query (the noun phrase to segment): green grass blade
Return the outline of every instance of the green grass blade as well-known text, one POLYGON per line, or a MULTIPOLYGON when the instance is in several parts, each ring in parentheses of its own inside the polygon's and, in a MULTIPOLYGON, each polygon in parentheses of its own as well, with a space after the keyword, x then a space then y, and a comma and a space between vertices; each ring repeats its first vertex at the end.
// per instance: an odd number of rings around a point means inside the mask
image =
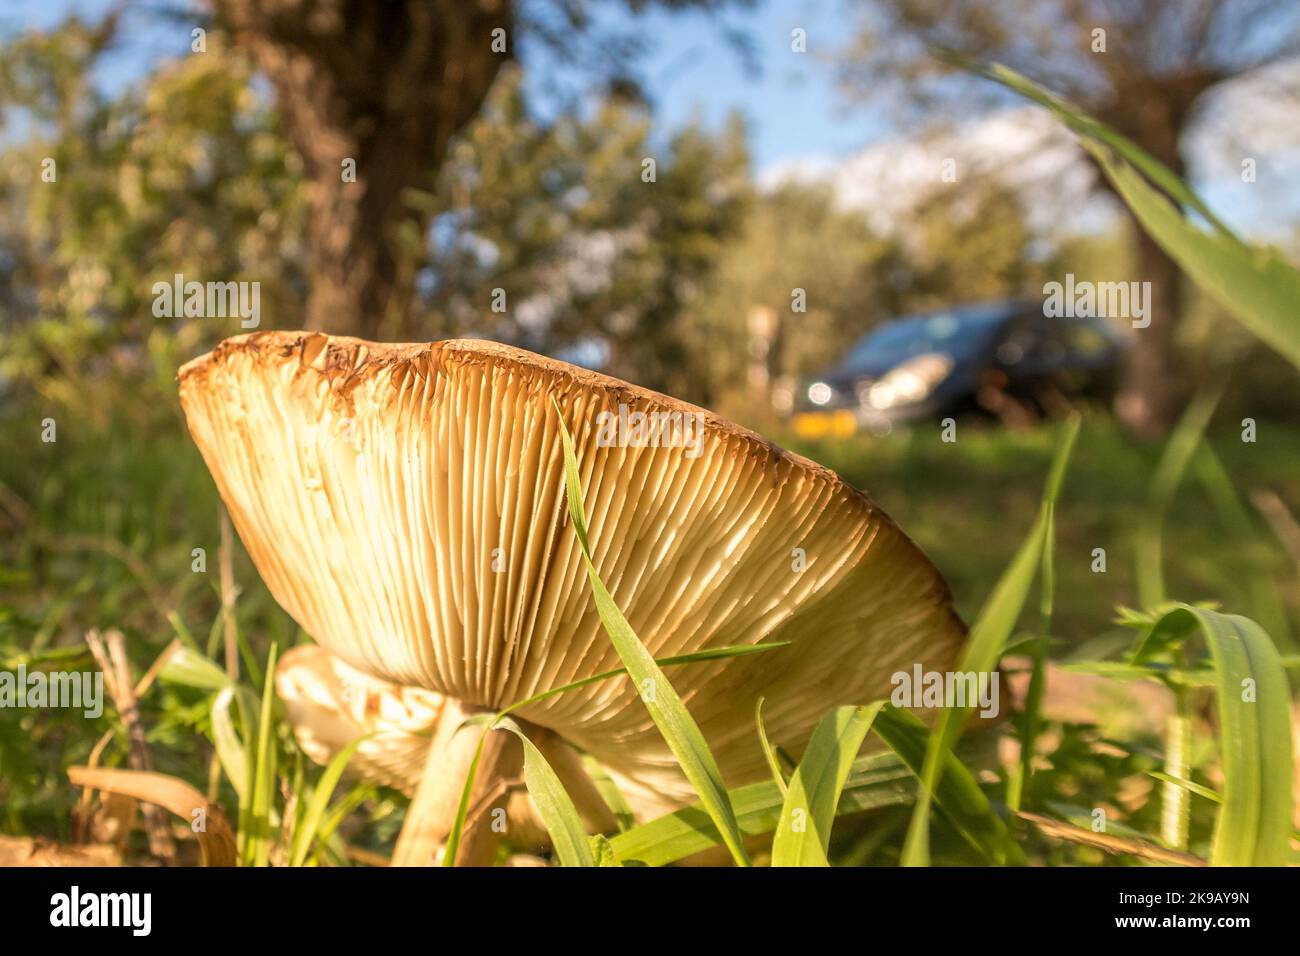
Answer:
POLYGON ((606 631, 629 674, 642 690, 642 700, 684 773, 700 797, 702 803, 716 823, 726 845, 739 866, 749 865, 738 824, 719 770, 702 734, 674 689, 624 617, 600 578, 591 557, 578 467, 573 443, 558 405, 553 401, 560 427, 566 470, 566 496, 570 515, 586 566, 598 613, 606 631))
POLYGON ((178 638, 182 641, 183 645, 199 654, 198 643, 180 616, 175 610, 170 610, 166 616, 178 638))
POLYGON ((862 707, 842 706, 829 711, 817 725, 800 762, 790 780, 772 847, 772 866, 829 866, 828 853, 830 835, 841 793, 857 753, 883 703, 879 702, 862 707))
MULTIPOLYGON (((792 642, 786 641, 778 641, 747 645, 729 645, 678 655, 655 659, 655 663, 661 667, 676 666, 693 663, 757 654, 787 646, 792 642)), ((506 716, 522 708, 563 693, 628 674, 627 667, 619 667, 541 692, 516 702, 499 712, 499 716, 506 716)))
MULTIPOLYGON (((710 816, 699 802, 635 827, 609 839, 620 863, 639 863, 649 866, 667 865, 718 845, 722 840, 710 816)), ((840 797, 837 816, 884 807, 905 805, 915 798, 915 777, 893 753, 880 753, 862 757, 855 761, 840 797)), ((730 797, 742 832, 749 837, 772 833, 780 821, 785 799, 773 781, 765 780, 731 790, 730 797)))
POLYGON ((1156 608, 1166 600, 1163 572, 1163 528, 1166 515, 1189 464, 1193 458, 1223 391, 1222 385, 1201 391, 1194 397, 1166 442, 1152 480, 1148 505, 1137 532, 1137 554, 1136 575, 1140 603, 1147 609, 1156 608))
MULTIPOLYGON (((1208 441, 1203 440, 1193 463, 1195 474, 1214 507, 1225 530, 1241 541, 1257 538, 1259 533, 1250 511, 1221 460, 1208 441)), ((1279 588, 1272 578, 1272 569, 1266 562, 1255 560, 1251 574, 1246 575, 1252 616, 1264 627, 1280 649, 1295 646, 1287 609, 1279 588)))
POLYGON ((478 745, 468 771, 455 817, 445 845, 442 865, 446 867, 454 866, 467 817, 473 789, 487 736, 491 731, 490 724, 497 717, 489 715, 480 715, 466 722, 484 726, 478 745))
POLYGON ((500 718, 494 725, 494 729, 512 732, 520 741, 524 750, 524 774, 526 787, 551 838, 556 855, 562 865, 568 867, 595 867, 596 862, 588 836, 584 830, 576 807, 557 776, 542 754, 512 719, 500 718))
MULTIPOLYGON (((1189 465, 1193 460, 1224 388, 1220 385, 1203 389, 1194 397, 1167 441, 1152 481, 1149 504, 1138 527, 1136 576, 1140 601, 1148 610, 1162 605, 1167 597, 1163 572, 1163 529, 1167 513, 1189 465)), ((1165 771, 1173 776, 1186 776, 1191 743, 1191 718, 1185 689, 1174 684, 1178 712, 1167 718, 1165 732, 1165 771)), ((1170 848, 1182 850, 1187 848, 1190 820, 1190 800, 1187 791, 1175 785, 1165 784, 1162 789, 1161 839, 1170 848)))
POLYGON ((1193 794, 1209 800, 1217 804, 1222 804, 1222 796, 1215 791, 1188 779, 1176 776, 1160 771, 1148 771, 1148 775, 1162 782, 1179 786, 1193 794))
POLYGON ((218 691, 226 687, 231 683, 224 671, 208 658, 188 647, 179 647, 170 657, 159 673, 159 678, 168 682, 201 689, 218 691))
MULTIPOLYGON (((946 752, 944 772, 940 775, 934 792, 934 801, 960 834, 990 862, 1021 865, 1025 862, 1022 852, 1012 841, 1006 825, 993 809, 974 777, 956 755, 946 752)), ((925 725, 913 713, 888 705, 876 717, 873 728, 899 758, 920 778, 930 753, 932 737, 925 725)))
POLYGON ((234 787, 239 798, 241 820, 247 809, 247 779, 248 769, 244 744, 234 724, 231 706, 236 700, 236 688, 228 686, 214 696, 210 709, 214 746, 222 769, 234 787))
POLYGON ((1046 534, 1042 550, 1040 573, 1040 605, 1041 633, 1038 638, 1030 641, 1032 668, 1024 708, 1019 727, 1021 752, 1018 764, 1011 768, 1007 797, 1008 809, 1014 813, 1019 811, 1023 795, 1032 775, 1042 704, 1046 687, 1046 672, 1048 644, 1050 640, 1055 593, 1055 502, 1046 502, 1046 534))
POLYGON ((1077 661, 1058 665, 1062 671, 1084 674, 1122 681, 1139 680, 1151 680, 1171 685, 1189 688, 1214 686, 1216 673, 1211 669, 1185 669, 1153 662, 1139 665, 1127 662, 1111 661, 1077 661))
MULTIPOLYGON (((446 846, 443 866, 453 866, 466 819, 473 786, 487 731, 485 730, 469 770, 446 846)), ((790 642, 771 642, 754 645, 728 646, 658 659, 656 663, 662 666, 674 666, 759 653, 785 646, 790 642)), ((524 707, 563 693, 629 673, 624 666, 541 692, 512 704, 491 717, 481 716, 471 719, 470 723, 486 723, 490 720, 500 719, 524 707)), ((612 808, 622 830, 630 827, 635 820, 625 799, 610 779, 605 774, 605 787, 596 781, 598 788, 612 808)))
POLYGON ((344 820, 364 801, 375 797, 374 786, 365 782, 355 787, 328 809, 319 827, 314 849, 309 856, 308 865, 316 865, 322 855, 329 855, 330 847, 335 838, 335 833, 344 820))
POLYGON ((636 825, 635 816, 625 796, 603 766, 588 754, 581 757, 583 765, 594 786, 614 816, 619 832, 624 832, 636 825))
MULTIPOLYGON (((1186 691, 1178 690, 1175 694, 1177 701, 1177 712, 1167 717, 1165 731, 1164 770, 1169 776, 1180 778, 1188 775, 1192 737, 1192 718, 1189 710, 1186 691)), ((1186 789, 1166 782, 1161 791, 1161 841, 1171 849, 1187 850, 1190 828, 1190 797, 1186 789)))
POLYGON ((1283 664, 1271 639, 1255 622, 1243 617, 1182 605, 1163 616, 1141 642, 1133 660, 1140 665, 1153 655, 1169 652, 1197 630, 1204 637, 1217 673, 1216 694, 1220 731, 1224 782, 1222 800, 1210 857, 1212 865, 1281 866, 1288 864, 1293 796, 1293 761, 1290 689, 1283 664))
MULTIPOLYGON (((1194 795, 1207 800, 1217 805, 1222 805, 1223 797, 1217 792, 1210 788, 1197 783, 1191 780, 1174 776, 1160 771, 1148 771, 1148 775, 1162 782, 1179 786, 1194 795)), ((1291 841, 1300 841, 1300 830, 1293 828, 1291 832, 1291 841)))
POLYGON ((304 865, 314 841, 317 837, 330 800, 347 766, 367 735, 352 741, 331 759, 307 803, 299 824, 295 826, 291 843, 290 866, 299 867, 304 865))
MULTIPOLYGON (((249 784, 250 798, 249 838, 246 847, 246 866, 268 866, 270 852, 272 803, 275 790, 277 754, 273 734, 274 675, 277 649, 273 643, 269 654, 258 725, 256 756, 253 762, 253 776, 249 784)), ((244 828, 245 821, 241 819, 241 832, 244 828)))
POLYGON ((617 859, 608 838, 602 834, 595 834, 590 839, 591 851, 598 867, 617 867, 621 865, 617 859))
POLYGON ((965 68, 995 81, 1045 107, 1083 139, 1086 146, 1105 147, 1139 171, 1171 198, 1187 206, 1203 217, 1218 234, 1231 235, 1230 230, 1183 180, 1138 145, 1021 74, 1000 64, 982 65, 971 60, 948 54, 965 68))
MULTIPOLYGON (((982 608, 971 631, 959 668, 963 672, 987 673, 994 669, 1025 605, 1048 539, 1054 506, 1079 429, 1080 419, 1076 414, 1067 422, 1048 476, 1038 517, 1032 530, 982 608)), ((909 825, 901 862, 908 867, 929 865, 929 818, 932 795, 945 767, 945 756, 952 748, 970 708, 947 707, 941 715, 935 733, 931 735, 921 779, 921 791, 909 825)))
POLYGON ((1254 334, 1300 369, 1300 319, 1294 305, 1300 298, 1300 274, 1277 250, 1248 245, 1235 236, 1174 173, 1122 136, 1008 68, 996 64, 976 71, 1050 109, 1058 118, 1078 134, 1083 147, 1089 151, 1142 227, 1191 279, 1254 334), (1212 231, 1207 233, 1186 216, 1178 203, 1193 210, 1210 223, 1212 231))
POLYGON ((787 793, 787 783, 776 752, 770 743, 762 717, 762 708, 766 698, 758 697, 755 708, 755 723, 760 745, 772 776, 774 782, 783 795, 787 793))

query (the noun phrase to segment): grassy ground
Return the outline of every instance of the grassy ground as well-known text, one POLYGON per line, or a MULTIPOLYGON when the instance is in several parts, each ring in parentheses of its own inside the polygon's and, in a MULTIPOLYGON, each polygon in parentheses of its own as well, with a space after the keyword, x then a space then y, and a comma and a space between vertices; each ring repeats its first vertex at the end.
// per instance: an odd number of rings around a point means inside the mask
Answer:
MULTIPOLYGON (((948 578, 963 614, 970 619, 1031 525, 1054 444, 1054 425, 1016 431, 962 424, 955 443, 942 443, 937 425, 879 439, 868 437, 790 445, 837 471, 868 493, 924 548, 948 578)), ((1056 634, 1072 644, 1108 631, 1115 606, 1138 604, 1135 573, 1137 532, 1149 508, 1151 480, 1162 447, 1134 442, 1105 417, 1085 422, 1057 512, 1056 634), (1092 571, 1095 548, 1106 549, 1106 573, 1092 571)), ((1277 629, 1275 602, 1263 601, 1250 579, 1258 571, 1277 582, 1272 594, 1283 594, 1289 624, 1299 609, 1295 569, 1251 506, 1249 534, 1225 516, 1192 467, 1167 515, 1164 537, 1166 587, 1170 598, 1189 601, 1214 600, 1228 610, 1253 616, 1277 629)), ((1239 430, 1217 429, 1208 438, 1241 498, 1263 489, 1274 491, 1294 509, 1300 502, 1300 427, 1263 422, 1254 443, 1242 443, 1239 430)), ((1288 648, 1286 631, 1274 635, 1288 648)))
MULTIPOLYGON (((174 407, 164 402, 133 410, 129 418, 100 417, 91 403, 84 416, 61 416, 57 443, 42 442, 40 409, 0 420, 3 454, 0 458, 0 668, 80 643, 87 628, 119 628, 126 634, 134 671, 141 674, 178 633, 217 660, 221 653, 218 497, 174 407)), ((941 443, 937 429, 795 447, 864 488, 926 549, 950 580, 962 613, 970 620, 1030 528, 1058 433, 1054 425, 1016 432, 961 424, 956 443, 941 443)), ((1114 607, 1137 604, 1133 553, 1160 447, 1135 444, 1104 418, 1084 425, 1057 513, 1056 634, 1071 646, 1109 632, 1128 645, 1134 635, 1112 628, 1114 607), (1092 573, 1094 548, 1106 549, 1107 572, 1092 573)), ((1249 528, 1224 518, 1192 469, 1169 512, 1164 542, 1168 594, 1182 600, 1210 599, 1265 622, 1278 610, 1259 601, 1261 570, 1288 603, 1284 614, 1296 618, 1295 569, 1253 511, 1249 528)), ((111 710, 95 721, 0 709, 0 832, 70 839, 78 790, 68 785, 66 767, 85 762, 101 733, 123 733, 111 710)), ((157 768, 204 788, 208 780, 210 728, 205 695, 161 683, 141 703, 157 768)), ((1236 431, 1214 430, 1209 438, 1240 496, 1268 488, 1293 507, 1300 502, 1300 428, 1262 422, 1256 444, 1242 443, 1236 431)), ((1066 730, 1047 770, 1033 780, 1039 805, 1097 806, 1124 781, 1155 766, 1151 758, 1100 755, 1075 732, 1066 730)), ((283 650, 302 638, 295 624, 275 605, 236 542, 232 555, 244 678, 256 690, 272 640, 283 650)), ((851 862, 895 863, 907 808, 885 811, 894 829, 870 825, 860 846, 851 827, 836 839, 851 862)), ((378 850, 390 844, 405 801, 389 796, 367 806, 367 836, 353 830, 349 840, 378 850)), ((1152 828, 1159 803, 1135 801, 1128 820, 1152 828)), ((1101 862, 1074 850, 1068 857, 1044 845, 1043 861, 1101 862)), ((104 752, 110 764, 123 761, 124 738, 104 752)), ((1208 818, 1193 822, 1193 834, 1208 834, 1208 818)), ((1282 626, 1266 624, 1287 649, 1282 626)), ((220 796, 232 807, 235 795, 223 784, 220 796)))

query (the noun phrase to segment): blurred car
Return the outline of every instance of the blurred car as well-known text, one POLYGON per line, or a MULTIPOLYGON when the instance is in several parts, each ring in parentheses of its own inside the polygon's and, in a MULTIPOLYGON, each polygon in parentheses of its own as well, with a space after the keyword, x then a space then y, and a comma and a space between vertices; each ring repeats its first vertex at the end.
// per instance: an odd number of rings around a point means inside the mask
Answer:
POLYGON ((885 431, 892 425, 975 411, 991 412, 1006 398, 1039 412, 1052 397, 1089 397, 1108 402, 1114 394, 1126 342, 1105 319, 1045 317, 1041 301, 1008 300, 970 305, 903 318, 881 325, 854 345, 842 361, 800 384, 790 424, 800 437, 843 436, 863 427, 885 431))

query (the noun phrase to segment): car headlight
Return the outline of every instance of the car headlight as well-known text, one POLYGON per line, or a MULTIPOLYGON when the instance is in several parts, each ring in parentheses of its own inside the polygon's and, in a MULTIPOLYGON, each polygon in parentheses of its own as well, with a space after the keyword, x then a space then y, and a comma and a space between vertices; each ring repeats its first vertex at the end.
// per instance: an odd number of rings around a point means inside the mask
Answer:
POLYGON ((830 402, 834 394, 832 389, 827 383, 821 382, 814 382, 809 387, 807 393, 809 400, 816 405, 825 405, 830 402))
POLYGON ((927 353, 908 360, 894 368, 872 385, 867 394, 867 402, 872 408, 882 411, 896 406, 914 404, 925 399, 952 372, 953 362, 949 356, 941 353, 927 353))

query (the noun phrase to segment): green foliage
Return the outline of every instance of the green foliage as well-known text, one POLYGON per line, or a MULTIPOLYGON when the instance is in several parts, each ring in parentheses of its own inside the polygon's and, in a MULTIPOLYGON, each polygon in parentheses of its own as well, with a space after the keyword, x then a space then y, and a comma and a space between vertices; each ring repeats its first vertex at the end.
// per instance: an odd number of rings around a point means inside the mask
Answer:
MULTIPOLYGON (((1014 553, 1021 531, 1032 524, 1040 504, 1040 477, 1050 466, 1057 432, 1047 424, 1017 431, 962 422, 958 442, 944 445, 929 428, 897 433, 880 440, 864 435, 836 441, 792 441, 792 448, 840 472, 850 482, 869 491, 938 565, 953 589, 961 614, 972 620, 1001 571, 986 555, 1014 553)), ((1147 525, 1151 483, 1164 449, 1131 438, 1110 419, 1094 413, 1085 417, 1067 491, 1056 504, 1057 577, 1051 634, 1067 649, 1106 631, 1110 607, 1139 604, 1136 553, 1140 529, 1147 525), (1093 571, 1097 547, 1105 550, 1105 572, 1093 571)), ((1262 621, 1280 638, 1286 632, 1272 625, 1275 602, 1281 599, 1286 620, 1297 622, 1300 594, 1290 584, 1296 571, 1288 556, 1257 524, 1225 525, 1214 500, 1202 482, 1188 479, 1178 485, 1162 529, 1162 562, 1167 593, 1198 600, 1212 598, 1262 621)), ((1290 503, 1300 501, 1300 429, 1282 422, 1261 423, 1267 438, 1253 444, 1241 442, 1239 429, 1222 421, 1213 423, 1206 436, 1231 483, 1245 493, 1268 488, 1290 503)))
MULTIPOLYGON (((1011 841, 1006 825, 996 813, 968 768, 951 752, 944 749, 940 758, 943 762, 943 772, 933 775, 932 799, 954 826, 958 833, 976 849, 988 864, 1023 864, 1023 854, 1011 841)), ((936 750, 936 735, 932 735, 915 715, 889 705, 879 714, 874 729, 924 785, 930 754, 936 750)), ((911 862, 905 843, 902 858, 904 864, 911 862)), ((929 854, 928 835, 924 847, 929 854)), ((917 802, 918 809, 929 805, 917 802)))
POLYGON ((57 31, 19 36, 0 56, 8 65, 0 82, 0 105, 29 122, 32 135, 6 147, 0 170, 0 220, 25 223, 25 228, 0 237, 6 253, 0 272, 0 322, 9 346, 0 355, 0 382, 28 384, 37 394, 103 424, 104 393, 123 396, 146 386, 148 402, 169 391, 178 360, 241 330, 238 319, 161 318, 154 316, 155 282, 170 282, 176 273, 202 281, 259 281, 264 327, 297 326, 296 300, 303 281, 296 264, 305 210, 298 159, 286 146, 273 111, 253 89, 251 67, 237 55, 219 49, 166 64, 143 84, 109 101, 94 89, 93 74, 100 51, 74 22, 57 31), (44 159, 54 159, 55 183, 41 180, 44 159))
POLYGON ((1300 369, 1300 324, 1293 305, 1300 297, 1300 272, 1283 258, 1276 249, 1249 246, 1227 228, 1175 173, 1139 146, 1013 70, 997 64, 977 69, 983 74, 1047 108, 1075 132, 1143 228, 1194 282, 1207 291, 1220 305, 1264 341, 1300 369), (1201 217, 1212 228, 1205 232, 1191 217, 1201 217))
MULTIPOLYGON (((995 669, 1020 615, 1051 537, 1055 505, 1074 444, 1078 436, 1080 420, 1076 417, 1068 421, 1048 476, 1037 521, 1011 563, 1001 577, 977 618, 957 669, 962 672, 989 673, 995 669)), ((922 790, 909 830, 903 858, 908 865, 929 865, 929 804, 936 785, 943 772, 947 755, 960 733, 962 724, 972 708, 968 707, 947 706, 940 716, 936 732, 931 736, 921 777, 922 790)))
POLYGON ((289 854, 289 866, 305 866, 314 842, 322 843, 329 837, 323 825, 330 800, 338 783, 350 760, 366 737, 357 738, 342 749, 331 760, 315 786, 306 792, 307 800, 304 812, 295 822, 289 854))
MULTIPOLYGON (((721 844, 722 840, 710 816, 698 802, 674 812, 632 828, 611 838, 610 842, 618 859, 626 865, 662 866, 681 860, 721 844)), ((854 763, 840 795, 836 814, 841 816, 910 803, 914 793, 913 776, 894 754, 876 754, 858 758, 854 763)), ((773 832, 780 820, 786 796, 774 781, 767 780, 731 789, 730 797, 740 829, 745 835, 756 836, 773 832)))
MULTIPOLYGON (((628 674, 628 668, 622 667, 552 688, 515 702, 493 715, 482 715, 468 719, 467 724, 484 728, 463 785, 457 811, 449 832, 443 857, 443 866, 454 867, 461 840, 487 735, 499 724, 503 726, 509 715, 529 705, 567 692, 628 674)), ((762 653, 785 646, 787 642, 769 642, 756 645, 725 646, 657 659, 654 664, 663 667, 762 653)), ((602 796, 613 811, 621 829, 627 829, 633 821, 631 810, 615 784, 595 761, 586 757, 587 769, 602 796)))
POLYGON ((838 707, 828 712, 815 729, 786 789, 781 818, 773 838, 772 866, 829 866, 827 853, 836 810, 854 759, 883 704, 879 702, 865 707, 838 707))
POLYGON ((1169 655, 1197 629, 1208 645, 1216 674, 1216 696, 1221 727, 1224 793, 1210 859, 1214 865, 1259 866, 1283 866, 1289 863, 1294 776, 1292 738, 1291 691, 1274 643, 1254 621, 1241 617, 1184 605, 1160 617, 1134 655, 1134 663, 1144 663, 1157 656, 1169 655))
POLYGON ((491 93, 485 109, 454 145, 434 194, 417 198, 436 214, 435 242, 423 273, 429 281, 413 334, 429 339, 473 333, 559 355, 580 347, 606 346, 610 372, 674 394, 690 394, 706 370, 683 312, 740 226, 752 196, 744 128, 735 117, 716 136, 690 125, 663 142, 652 139, 650 117, 643 106, 616 97, 603 100, 590 115, 567 110, 546 125, 531 117, 519 70, 508 70, 491 93), (505 312, 492 312, 489 297, 495 289, 505 290, 505 312), (645 158, 654 160, 653 181, 646 182, 645 158))
POLYGON ((597 866, 591 843, 584 830, 577 810, 554 771, 541 753, 514 721, 503 717, 494 722, 493 729, 507 731, 519 738, 524 750, 524 777, 529 793, 551 837, 556 855, 562 866, 597 866))

